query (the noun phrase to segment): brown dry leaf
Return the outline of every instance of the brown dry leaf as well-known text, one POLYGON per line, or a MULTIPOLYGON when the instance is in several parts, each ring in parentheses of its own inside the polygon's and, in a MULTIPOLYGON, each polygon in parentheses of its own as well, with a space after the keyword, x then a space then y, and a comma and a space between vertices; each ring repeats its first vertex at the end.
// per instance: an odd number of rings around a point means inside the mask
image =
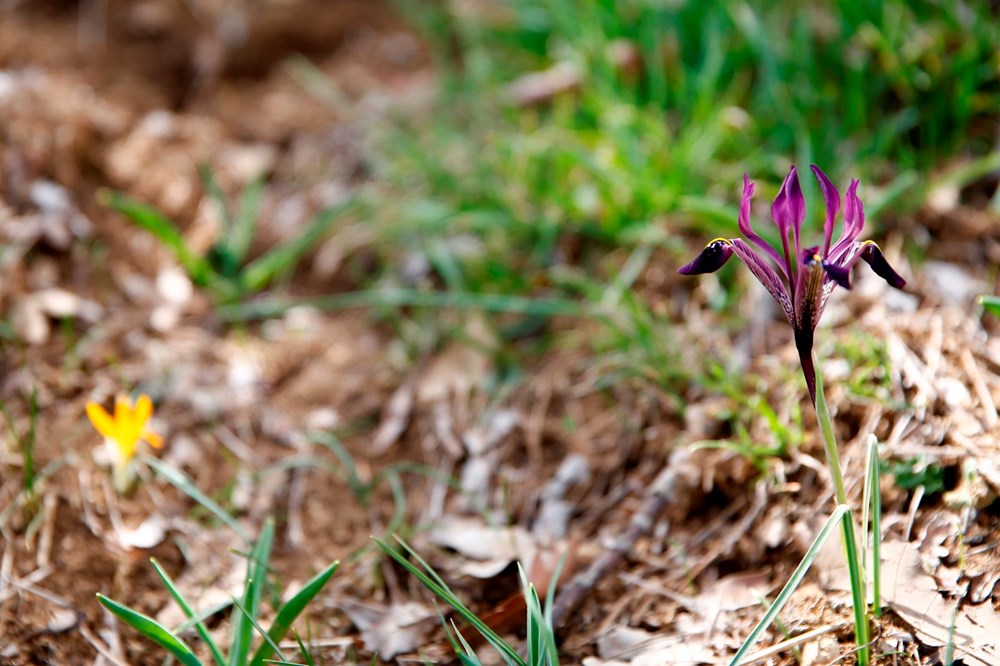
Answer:
POLYGON ((945 599, 938 591, 938 585, 932 576, 923 569, 920 553, 910 542, 888 541, 882 544, 883 562, 883 579, 882 594, 886 604, 912 627, 918 639, 924 644, 937 647, 947 645, 950 639, 954 641, 956 657, 962 657, 965 663, 983 666, 994 666, 1000 662, 1000 617, 989 602, 978 606, 965 605, 956 611, 956 603, 945 599))
POLYGON ((410 420, 414 405, 415 390, 412 382, 407 382, 398 388, 386 404, 379 426, 373 436, 371 450, 374 455, 379 455, 386 452, 392 445, 396 443, 405 430, 410 420))
POLYGON ((484 580, 494 577, 515 561, 520 561, 527 568, 536 560, 537 546, 531 534, 525 529, 519 526, 507 527, 491 527, 479 519, 452 516, 444 518, 428 533, 428 537, 435 545, 450 548, 475 561, 462 564, 458 569, 463 574, 484 580))
POLYGON ((629 663, 633 666, 660 666, 664 664, 714 664, 720 662, 704 641, 702 636, 654 633, 639 629, 626 627, 616 627, 598 639, 597 648, 601 659, 583 660, 589 666, 612 666, 629 663))
POLYGON ((340 606, 353 622, 361 631, 366 649, 378 654, 381 660, 389 660, 397 655, 413 651, 425 644, 428 635, 435 625, 436 614, 433 609, 421 603, 412 601, 392 604, 388 606, 361 603, 344 599, 340 606))

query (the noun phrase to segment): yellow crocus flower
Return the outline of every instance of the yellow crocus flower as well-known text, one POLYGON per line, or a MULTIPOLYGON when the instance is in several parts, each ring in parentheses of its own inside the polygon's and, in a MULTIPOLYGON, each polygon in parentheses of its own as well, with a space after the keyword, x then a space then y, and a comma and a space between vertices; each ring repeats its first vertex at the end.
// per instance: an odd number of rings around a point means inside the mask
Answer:
POLYGON ((113 464, 116 488, 121 492, 126 492, 132 484, 134 477, 131 461, 135 455, 138 443, 144 441, 157 448, 161 448, 163 444, 162 437, 150 429, 149 422, 153 412, 152 400, 147 394, 140 394, 134 404, 126 395, 119 395, 115 400, 114 417, 99 404, 92 401, 86 404, 86 414, 97 431, 104 436, 107 449, 113 464))

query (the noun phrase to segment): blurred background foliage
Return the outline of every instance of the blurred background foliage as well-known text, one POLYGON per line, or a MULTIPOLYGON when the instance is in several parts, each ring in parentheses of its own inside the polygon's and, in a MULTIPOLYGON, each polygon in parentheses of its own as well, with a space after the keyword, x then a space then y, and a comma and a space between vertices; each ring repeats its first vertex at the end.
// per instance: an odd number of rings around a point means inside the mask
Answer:
MULTIPOLYGON (((878 234, 922 206, 931 190, 943 183, 960 188, 999 170, 1000 30, 995 3, 910 1, 797 3, 739 0, 688 2, 677 0, 514 0, 505 4, 470 0, 442 3, 396 0, 397 7, 423 32, 438 64, 439 90, 426 113, 401 113, 395 122, 375 128, 370 155, 380 205, 374 213, 382 229, 380 286, 458 294, 474 309, 477 295, 490 298, 487 309, 524 311, 522 296, 535 299, 541 320, 546 320, 546 299, 572 298, 582 314, 604 320, 606 333, 587 342, 619 355, 644 349, 639 367, 668 367, 670 308, 635 296, 631 289, 654 261, 668 275, 691 250, 715 236, 736 236, 736 209, 744 171, 758 183, 757 200, 770 200, 791 164, 820 164, 843 191, 850 177, 860 177, 868 218, 878 234)), ((804 178, 810 219, 818 230, 823 213, 814 181, 804 178)), ((722 311, 732 302, 736 277, 725 271, 713 305, 722 311)), ((510 330, 521 338, 533 323, 522 319, 510 330)), ((757 227, 767 233, 771 226, 757 216, 757 227)), ((566 314, 561 300, 551 312, 566 314)))

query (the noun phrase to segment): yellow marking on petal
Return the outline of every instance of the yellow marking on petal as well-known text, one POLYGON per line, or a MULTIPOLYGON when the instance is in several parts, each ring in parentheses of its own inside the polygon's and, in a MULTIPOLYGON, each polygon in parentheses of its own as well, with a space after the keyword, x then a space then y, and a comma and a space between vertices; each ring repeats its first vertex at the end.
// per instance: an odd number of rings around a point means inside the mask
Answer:
POLYGON ((103 406, 95 402, 91 401, 86 404, 86 413, 93 426, 103 436, 107 438, 116 439, 118 435, 118 429, 115 421, 103 406))

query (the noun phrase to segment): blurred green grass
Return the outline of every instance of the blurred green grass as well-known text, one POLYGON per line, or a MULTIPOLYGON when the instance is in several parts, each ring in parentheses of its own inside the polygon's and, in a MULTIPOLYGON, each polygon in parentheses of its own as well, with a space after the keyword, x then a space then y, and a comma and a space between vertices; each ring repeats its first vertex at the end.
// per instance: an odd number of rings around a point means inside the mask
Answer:
MULTIPOLYGON (((523 299, 581 302, 580 316, 599 318, 598 333, 583 340, 615 373, 641 377, 665 387, 687 375, 670 334, 681 313, 666 293, 657 308, 639 284, 651 264, 670 275, 694 245, 716 236, 736 236, 737 197, 745 171, 758 183, 758 200, 770 200, 790 165, 818 164, 843 188, 851 176, 860 178, 872 234, 920 206, 936 183, 960 186, 995 168, 1000 101, 1000 24, 990 3, 909 1, 796 3, 791 1, 545 0, 429 2, 398 0, 394 3, 423 33, 435 59, 439 90, 430 108, 375 128, 369 150, 374 182, 371 213, 380 231, 373 248, 381 271, 364 300, 378 302, 378 293, 445 293, 443 301, 502 312, 509 301, 511 316, 499 319, 502 339, 512 343, 552 333, 551 314, 526 312, 523 299), (527 106, 512 101, 511 85, 524 75, 557 66, 577 77, 575 90, 527 106)), ((389 299, 387 314, 433 325, 434 317, 419 314, 421 298, 389 299)), ((724 270, 714 307, 727 310, 746 283, 736 274, 724 270)), ((810 220, 818 232, 822 213, 815 184, 805 178, 810 220)))

